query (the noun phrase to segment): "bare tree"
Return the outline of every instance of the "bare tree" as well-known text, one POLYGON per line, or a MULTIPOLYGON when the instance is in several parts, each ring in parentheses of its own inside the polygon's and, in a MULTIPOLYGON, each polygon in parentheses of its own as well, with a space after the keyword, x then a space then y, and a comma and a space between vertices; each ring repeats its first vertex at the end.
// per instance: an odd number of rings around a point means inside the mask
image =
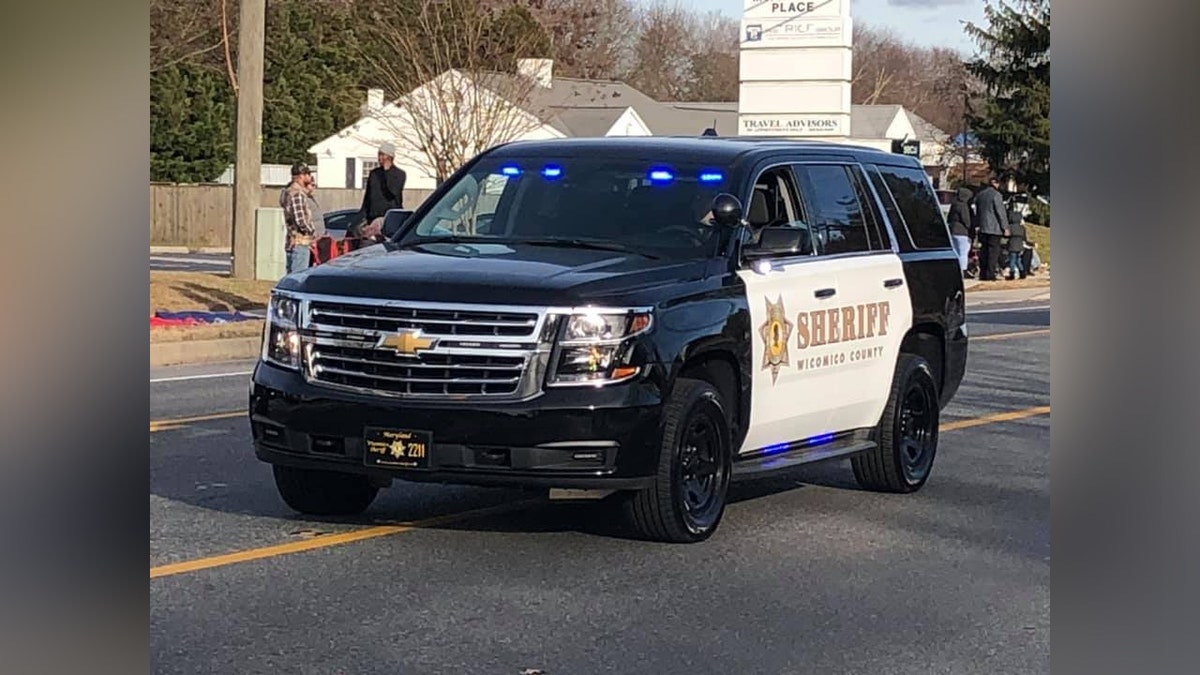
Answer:
MULTIPOLYGON (((630 28, 635 18, 634 7, 630 0, 524 0, 532 14, 549 34, 555 61, 555 70, 564 76, 584 79, 615 80, 630 66, 634 35, 630 28)), ((490 0, 498 4, 510 4, 513 0, 490 0)))
POLYGON ((547 47, 544 33, 521 23, 521 17, 510 9, 498 13, 466 0, 425 0, 415 13, 396 12, 386 16, 376 15, 368 30, 380 49, 363 50, 372 78, 398 99, 369 113, 413 163, 428 171, 439 183, 481 151, 525 134, 543 125, 543 113, 536 100, 542 86, 537 78, 516 73, 518 58, 542 54, 547 47))
POLYGON ((150 68, 152 73, 181 62, 207 60, 211 63, 213 59, 218 57, 223 44, 221 32, 221 0, 199 0, 193 3, 182 0, 150 0, 150 68))
POLYGON ((734 101, 738 99, 740 46, 739 39, 740 26, 738 20, 713 12, 698 17, 694 27, 692 54, 692 69, 693 79, 687 100, 700 101, 734 101))
POLYGON ((679 3, 659 2, 641 9, 636 26, 637 36, 634 48, 632 67, 625 79, 633 86, 656 100, 688 100, 694 87, 693 58, 698 14, 679 3))

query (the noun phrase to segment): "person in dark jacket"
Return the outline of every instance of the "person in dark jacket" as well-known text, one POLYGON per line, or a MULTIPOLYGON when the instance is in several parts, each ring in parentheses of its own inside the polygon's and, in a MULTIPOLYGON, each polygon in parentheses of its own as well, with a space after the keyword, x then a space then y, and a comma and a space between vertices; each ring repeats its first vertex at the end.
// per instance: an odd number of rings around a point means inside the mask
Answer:
POLYGON ((1013 208, 1008 215, 1008 227, 1006 232, 1008 236, 1007 250, 1008 254, 1008 279, 1012 280, 1018 277, 1024 278, 1027 274, 1023 269, 1022 255, 1025 247, 1026 231, 1021 212, 1013 208))
POLYGON ((1001 248, 1001 241, 1008 223, 1008 214, 1003 197, 998 189, 1000 180, 993 176, 987 185, 977 193, 974 200, 978 225, 977 230, 981 243, 980 280, 996 280, 996 271, 1000 268, 1001 248))
POLYGON ((970 189, 965 187, 959 187, 951 203, 947 220, 953 240, 955 249, 959 257, 960 269, 965 277, 967 275, 968 260, 972 239, 971 235, 972 225, 971 201, 972 193, 970 189))
POLYGON ((358 232, 348 233, 352 236, 374 236, 381 231, 383 218, 389 209, 403 209, 403 192, 406 181, 406 173, 394 164, 395 148, 391 143, 383 143, 379 148, 377 157, 379 164, 368 175, 362 206, 360 211, 361 227, 358 232))

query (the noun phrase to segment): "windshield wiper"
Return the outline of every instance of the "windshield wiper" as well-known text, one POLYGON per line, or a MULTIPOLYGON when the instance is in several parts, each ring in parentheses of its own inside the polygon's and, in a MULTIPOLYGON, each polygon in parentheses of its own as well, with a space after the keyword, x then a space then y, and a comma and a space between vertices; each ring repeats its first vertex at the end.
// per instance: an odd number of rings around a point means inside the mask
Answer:
POLYGON ((662 257, 634 249, 628 246, 612 241, 571 238, 543 238, 541 239, 527 239, 515 240, 510 243, 555 247, 592 249, 636 254, 656 261, 662 257))

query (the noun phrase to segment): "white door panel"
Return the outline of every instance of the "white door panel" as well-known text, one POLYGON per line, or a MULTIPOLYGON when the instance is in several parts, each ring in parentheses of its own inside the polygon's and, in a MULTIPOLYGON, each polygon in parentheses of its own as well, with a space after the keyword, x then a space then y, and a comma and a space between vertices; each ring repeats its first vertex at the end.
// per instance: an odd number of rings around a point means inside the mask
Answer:
POLYGON ((879 421, 888 396, 901 343, 912 323, 912 305, 901 261, 897 255, 890 253, 842 258, 838 266, 838 317, 827 316, 826 345, 812 350, 812 356, 830 360, 830 369, 838 374, 838 392, 832 397, 829 424, 834 431, 871 427, 879 421))
POLYGON ((799 347, 800 333, 809 329, 800 323, 801 314, 834 306, 837 302, 837 260, 808 259, 801 261, 773 261, 773 269, 764 273, 744 269, 738 273, 745 284, 752 322, 754 367, 748 433, 740 452, 748 452, 829 433, 829 406, 826 395, 829 388, 837 386, 839 374, 830 369, 810 371, 802 369, 799 362, 806 354, 799 347), (816 292, 834 288, 835 295, 819 299, 816 292))

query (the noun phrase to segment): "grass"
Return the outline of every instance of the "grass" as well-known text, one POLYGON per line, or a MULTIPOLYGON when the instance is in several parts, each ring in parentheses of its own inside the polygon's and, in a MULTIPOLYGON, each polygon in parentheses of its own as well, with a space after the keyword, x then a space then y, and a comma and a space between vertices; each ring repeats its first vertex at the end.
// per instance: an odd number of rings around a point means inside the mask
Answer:
MULTIPOLYGON (((268 281, 232 279, 229 275, 198 272, 178 272, 150 271, 150 317, 156 312, 201 311, 228 312, 264 309, 274 282, 268 281)), ((152 328, 150 332, 150 343, 257 337, 262 335, 263 321, 256 320, 235 323, 203 326, 152 328)))
POLYGON ((262 334, 264 322, 260 320, 237 322, 239 323, 204 326, 176 327, 166 327, 154 328, 150 330, 150 343, 156 343, 193 341, 238 338, 259 338, 262 334))
POLYGON ((200 272, 184 272, 150 271, 150 316, 157 311, 216 311, 225 312, 251 310, 265 307, 274 282, 270 281, 232 279, 229 275, 200 272))
POLYGON ((1026 223, 1026 232, 1029 243, 1036 245, 1037 252, 1043 264, 1048 266, 1050 262, 1050 228, 1044 226, 1034 225, 1026 223))

